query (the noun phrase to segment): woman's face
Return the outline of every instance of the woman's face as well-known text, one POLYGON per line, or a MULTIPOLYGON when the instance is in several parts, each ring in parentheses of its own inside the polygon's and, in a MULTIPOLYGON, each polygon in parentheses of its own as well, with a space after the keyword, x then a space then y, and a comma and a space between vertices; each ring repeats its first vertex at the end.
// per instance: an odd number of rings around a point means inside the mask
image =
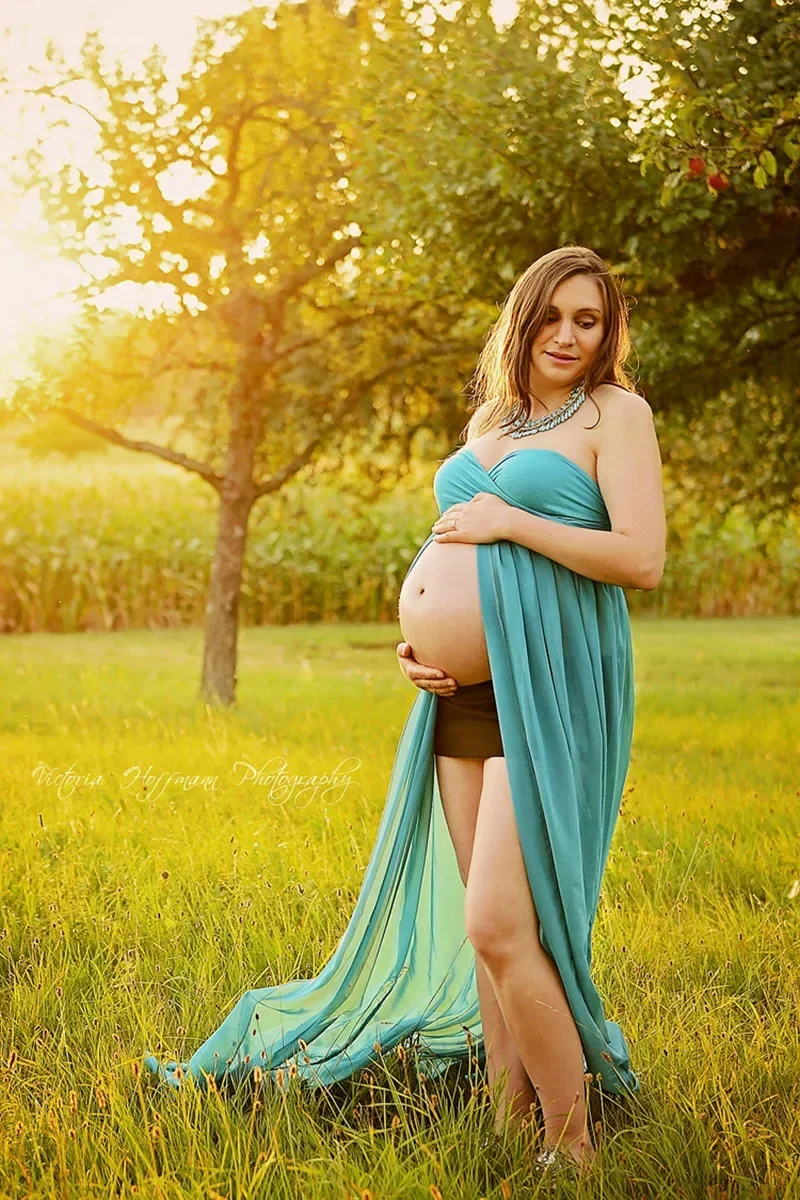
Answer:
POLYGON ((554 291, 545 323, 534 340, 531 355, 531 383, 534 389, 558 385, 570 390, 577 380, 584 376, 596 354, 603 337, 602 295, 599 284, 592 275, 578 274, 563 280, 554 291))

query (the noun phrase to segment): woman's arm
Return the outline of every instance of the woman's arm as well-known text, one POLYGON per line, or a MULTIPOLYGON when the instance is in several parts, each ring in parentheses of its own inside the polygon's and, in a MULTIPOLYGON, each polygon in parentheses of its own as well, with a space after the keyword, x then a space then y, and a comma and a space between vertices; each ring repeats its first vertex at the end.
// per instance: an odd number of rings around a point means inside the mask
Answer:
POLYGON ((597 461, 598 482, 611 519, 612 531, 573 527, 509 506, 502 537, 542 554, 580 574, 599 581, 645 590, 655 589, 663 574, 666 539, 666 523, 661 476, 661 461, 652 412, 646 400, 635 394, 618 392, 604 405, 597 461))

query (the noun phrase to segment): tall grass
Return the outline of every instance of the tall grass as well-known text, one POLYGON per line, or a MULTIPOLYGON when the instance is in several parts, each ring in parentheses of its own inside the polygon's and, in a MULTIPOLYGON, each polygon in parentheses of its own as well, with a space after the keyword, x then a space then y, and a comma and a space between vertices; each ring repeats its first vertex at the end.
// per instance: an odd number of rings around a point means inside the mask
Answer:
MULTIPOLYGON (((352 912, 379 821, 397 739, 415 692, 396 667, 393 627, 342 625, 242 630, 237 709, 206 709, 195 697, 202 643, 200 630, 2 638, 3 805, 0 811, 0 1195, 11 1196, 304 1197, 434 1197, 470 1199, 533 1195, 528 1148, 512 1139, 486 1153, 478 1143, 492 1123, 481 1076, 433 1085, 395 1055, 326 1095, 261 1090, 256 1096, 161 1095, 138 1069, 144 1050, 186 1059, 248 988, 314 974, 328 960, 352 912), (290 773, 321 774, 353 754, 359 761, 355 785, 336 804, 278 802, 265 788, 238 785, 233 764, 283 758, 290 773), (197 777, 190 785, 144 786, 145 768, 197 777), (72 785, 56 778, 69 767, 78 778, 72 785)), ((598 1172, 580 1193, 610 1200, 642 1196, 778 1198, 798 1194, 800 1035, 798 696, 800 625, 796 620, 634 620, 637 704, 633 754, 593 937, 593 969, 609 1016, 624 1027, 643 1090, 622 1110, 592 1094, 598 1172)))

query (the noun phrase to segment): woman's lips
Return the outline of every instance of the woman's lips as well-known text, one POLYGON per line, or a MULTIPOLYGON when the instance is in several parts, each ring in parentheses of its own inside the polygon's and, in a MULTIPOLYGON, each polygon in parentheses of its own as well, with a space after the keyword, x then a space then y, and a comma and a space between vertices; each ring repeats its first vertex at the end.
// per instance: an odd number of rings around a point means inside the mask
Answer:
POLYGON ((545 352, 554 362, 564 364, 573 362, 576 358, 568 357, 561 357, 556 355, 551 352, 545 352))

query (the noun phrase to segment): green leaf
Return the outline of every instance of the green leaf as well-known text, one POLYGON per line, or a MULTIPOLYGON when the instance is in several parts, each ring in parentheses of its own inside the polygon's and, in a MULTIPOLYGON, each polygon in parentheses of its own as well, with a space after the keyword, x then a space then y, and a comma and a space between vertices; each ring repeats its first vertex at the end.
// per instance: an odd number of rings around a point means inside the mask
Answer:
POLYGON ((800 157, 800 143, 796 139, 796 132, 792 131, 782 139, 781 144, 782 148, 789 158, 794 162, 800 157))

